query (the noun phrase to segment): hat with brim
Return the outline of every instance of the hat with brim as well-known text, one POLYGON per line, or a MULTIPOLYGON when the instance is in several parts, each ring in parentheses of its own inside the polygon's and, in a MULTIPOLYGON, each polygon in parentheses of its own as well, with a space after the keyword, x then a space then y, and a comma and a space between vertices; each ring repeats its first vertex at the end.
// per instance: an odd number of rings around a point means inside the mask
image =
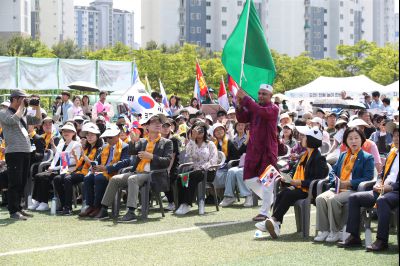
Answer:
POLYGON ((229 108, 228 112, 227 113, 228 115, 232 114, 236 114, 236 112, 235 108, 229 108))
POLYGON ((280 121, 283 119, 288 118, 286 119, 290 119, 290 117, 288 113, 284 113, 280 115, 280 121))
POLYGON ((357 119, 353 119, 355 120, 349 122, 348 125, 348 127, 355 127, 362 126, 366 127, 370 126, 363 120, 358 118, 357 119))
POLYGON ((101 133, 97 125, 93 123, 90 122, 83 125, 82 130, 81 132, 85 134, 86 133, 92 133, 98 135, 101 133))
POLYGON ((64 91, 60 94, 63 95, 67 95, 69 98, 71 95, 71 93, 67 91, 64 91))
POLYGON ((106 121, 104 117, 102 116, 98 116, 96 120, 96 122, 100 121, 105 123, 106 121))
POLYGON ((313 117, 314 116, 310 113, 308 112, 304 114, 303 117, 305 120, 311 120, 313 117))
POLYGON ((214 123, 213 119, 211 115, 206 115, 205 120, 209 120, 211 123, 212 125, 214 123))
POLYGON ((108 125, 106 128, 105 132, 101 135, 101 138, 112 138, 118 136, 120 133, 120 131, 118 127, 114 125, 108 125))
POLYGON ((267 84, 261 84, 259 88, 259 91, 264 90, 264 91, 268 91, 269 93, 273 94, 273 87, 271 85, 267 84))
POLYGON ((44 122, 51 121, 53 124, 54 122, 53 118, 52 118, 48 116, 46 116, 46 117, 42 119, 42 125, 44 122))
POLYGON ((204 127, 208 130, 210 127, 210 126, 206 124, 206 123, 202 121, 200 121, 196 122, 193 126, 193 128, 198 127, 204 127))
POLYGON ((283 128, 287 128, 293 131, 295 127, 294 125, 290 124, 285 124, 287 125, 283 126, 283 128))
POLYGON ((319 112, 324 114, 325 116, 326 112, 322 109, 320 108, 319 107, 316 111, 317 114, 319 112))
POLYGON ((9 101, 5 101, 0 104, 0 105, 8 108, 10 106, 10 102, 9 101))
POLYGON ((23 97, 28 97, 29 95, 23 90, 16 89, 18 90, 13 90, 10 95, 10 98, 23 97))
POLYGON ((347 124, 348 122, 347 121, 343 119, 340 119, 336 122, 335 127, 339 126, 343 124, 347 124))
POLYGON ((83 117, 81 116, 76 116, 72 119, 75 121, 84 121, 83 117))
POLYGON ((385 128, 386 126, 386 131, 391 134, 393 135, 394 131, 397 130, 398 132, 399 128, 399 123, 397 122, 387 122, 385 128))
POLYGON ((220 123, 216 123, 216 125, 215 123, 212 129, 212 134, 214 135, 216 129, 221 128, 223 128, 226 132, 226 129, 224 125, 220 123))
POLYGON ((163 125, 166 120, 167 120, 166 116, 160 113, 156 114, 154 114, 147 117, 143 118, 140 120, 140 124, 143 125, 149 124, 152 120, 156 120, 158 119, 163 125))
POLYGON ((318 123, 319 125, 323 125, 323 120, 319 117, 315 117, 310 121, 313 123, 318 123))
POLYGON ((62 128, 61 127, 60 131, 70 130, 68 131, 74 131, 72 132, 77 133, 75 126, 71 123, 68 123, 64 124, 62 128))

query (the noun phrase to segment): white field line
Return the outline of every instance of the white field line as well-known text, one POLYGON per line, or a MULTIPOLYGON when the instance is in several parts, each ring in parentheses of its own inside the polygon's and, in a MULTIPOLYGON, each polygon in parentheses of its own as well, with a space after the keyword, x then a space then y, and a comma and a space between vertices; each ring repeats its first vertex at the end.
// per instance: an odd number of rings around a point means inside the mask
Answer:
MULTIPOLYGON (((220 223, 213 224, 194 227, 176 229, 172 230, 141 234, 137 235, 130 235, 94 240, 78 242, 74 243, 57 245, 41 247, 36 248, 19 250, 11 251, 0 253, 0 257, 11 256, 21 254, 33 253, 64 249, 91 245, 95 244, 99 244, 118 241, 152 237, 186 232, 193 231, 210 228, 216 228, 226 226, 236 225, 251 222, 251 220, 246 220, 244 221, 240 221, 220 223)), ((295 214, 289 214, 285 217, 293 217, 295 214)), ((314 211, 310 213, 316 213, 314 211)))

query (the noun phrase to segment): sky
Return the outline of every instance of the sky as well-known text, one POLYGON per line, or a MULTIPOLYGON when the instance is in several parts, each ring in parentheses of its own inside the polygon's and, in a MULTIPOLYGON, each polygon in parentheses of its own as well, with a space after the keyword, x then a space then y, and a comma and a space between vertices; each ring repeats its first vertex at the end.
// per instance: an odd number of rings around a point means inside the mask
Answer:
MULTIPOLYGON (((114 8, 123 10, 132 11, 135 13, 135 20, 134 25, 135 29, 135 42, 140 44, 141 42, 141 28, 140 30, 141 24, 141 0, 114 0, 114 8)), ((74 0, 74 5, 88 6, 90 2, 93 2, 93 0, 74 0)))

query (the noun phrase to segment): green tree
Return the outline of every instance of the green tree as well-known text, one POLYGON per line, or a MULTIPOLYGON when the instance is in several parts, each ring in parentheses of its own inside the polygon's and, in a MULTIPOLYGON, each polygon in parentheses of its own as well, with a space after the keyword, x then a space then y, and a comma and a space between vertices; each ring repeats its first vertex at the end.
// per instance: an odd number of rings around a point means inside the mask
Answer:
POLYGON ((58 58, 73 59, 78 59, 82 58, 82 53, 81 49, 77 46, 73 40, 67 40, 57 43, 59 44, 53 45, 52 49, 54 53, 58 58))

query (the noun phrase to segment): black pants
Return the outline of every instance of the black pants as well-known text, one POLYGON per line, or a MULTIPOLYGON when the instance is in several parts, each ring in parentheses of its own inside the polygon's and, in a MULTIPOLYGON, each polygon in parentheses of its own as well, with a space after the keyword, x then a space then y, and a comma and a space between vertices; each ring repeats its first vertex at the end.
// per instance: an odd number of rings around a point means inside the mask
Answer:
POLYGON ((378 198, 379 194, 372 191, 362 192, 355 193, 349 197, 349 215, 348 217, 346 231, 354 236, 359 237, 360 235, 360 207, 372 208, 376 201, 377 205, 378 223, 377 239, 378 239, 388 243, 391 210, 392 210, 399 206, 399 191, 389 192, 378 198))
MULTIPOLYGON (((167 197, 168 201, 168 203, 173 203, 174 201, 174 190, 173 192, 175 181, 178 179, 177 174, 173 173, 170 173, 170 187, 169 191, 164 192, 166 197, 167 197)), ((178 181, 180 181, 179 179, 178 181)))
POLYGON ((62 207, 72 209, 72 203, 73 185, 76 185, 82 182, 83 182, 84 176, 83 174, 77 174, 73 173, 69 175, 59 175, 54 178, 54 186, 59 197, 62 207))
MULTIPOLYGON (((203 181, 204 177, 204 175, 203 171, 198 170, 190 173, 189 181, 188 186, 187 188, 182 186, 182 182, 178 178, 178 204, 180 205, 184 203, 185 203, 191 206, 194 199, 195 193, 199 183, 203 181)), ((214 180, 216 171, 209 171, 207 175, 207 180, 208 182, 212 182, 214 180)))
POLYGON ((10 214, 13 214, 21 210, 22 210, 21 199, 24 193, 24 189, 29 175, 30 165, 30 161, 31 153, 7 153, 5 156, 8 171, 8 209, 10 214))
POLYGON ((276 198, 274 205, 274 209, 272 217, 273 217, 278 221, 281 223, 283 222, 283 218, 285 214, 286 214, 290 207, 294 205, 296 201, 303 199, 305 199, 308 197, 308 193, 305 192, 300 189, 297 188, 292 190, 288 188, 284 188, 283 190, 279 192, 276 198))
POLYGON ((34 178, 34 188, 32 198, 37 201, 41 203, 47 203, 50 199, 50 192, 52 188, 52 182, 55 177, 58 176, 58 173, 50 172, 41 172, 43 173, 36 174, 34 178))

